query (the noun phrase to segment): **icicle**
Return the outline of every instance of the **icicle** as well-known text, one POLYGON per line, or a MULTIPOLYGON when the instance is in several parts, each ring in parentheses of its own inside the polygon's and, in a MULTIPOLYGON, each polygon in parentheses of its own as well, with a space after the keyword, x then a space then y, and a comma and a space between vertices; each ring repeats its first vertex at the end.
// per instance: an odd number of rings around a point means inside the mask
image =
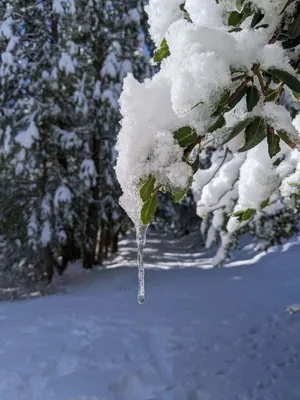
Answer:
POLYGON ((138 275, 138 294, 137 298, 139 304, 143 304, 145 299, 145 288, 144 275, 143 254, 144 246, 146 242, 146 236, 148 225, 137 225, 136 228, 137 253, 138 275))

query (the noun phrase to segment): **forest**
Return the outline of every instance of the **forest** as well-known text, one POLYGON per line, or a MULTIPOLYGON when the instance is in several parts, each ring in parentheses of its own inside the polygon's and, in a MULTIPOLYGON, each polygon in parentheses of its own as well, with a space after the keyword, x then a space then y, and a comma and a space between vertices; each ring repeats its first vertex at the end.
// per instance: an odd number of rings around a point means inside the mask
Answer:
POLYGON ((101 265, 108 256, 117 252, 119 239, 139 223, 150 226, 154 231, 174 233, 179 236, 198 228, 200 242, 207 248, 218 245, 212 265, 219 266, 230 256, 230 250, 238 245, 239 237, 247 233, 259 238, 263 249, 291 236, 298 230, 299 164, 299 103, 300 83, 297 77, 300 68, 299 47, 299 3, 295 1, 205 1, 199 5, 192 1, 166 3, 161 11, 158 1, 99 1, 51 0, 36 1, 15 0, 0 2, 1 93, 0 146, 0 227, 2 256, 1 275, 2 286, 17 284, 30 287, 40 281, 51 282, 55 273, 62 274, 69 264, 80 259, 86 270, 101 265))
POLYGON ((0 0, 0 396, 0 400, 299 400, 300 269, 298 264, 300 193, 300 0, 0 0))

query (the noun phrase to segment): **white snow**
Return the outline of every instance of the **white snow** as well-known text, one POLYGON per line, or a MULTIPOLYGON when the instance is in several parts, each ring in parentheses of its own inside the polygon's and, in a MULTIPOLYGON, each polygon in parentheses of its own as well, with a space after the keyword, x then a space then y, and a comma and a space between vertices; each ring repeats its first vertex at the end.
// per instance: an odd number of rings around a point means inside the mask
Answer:
POLYGON ((128 13, 129 16, 132 21, 138 24, 140 24, 141 17, 140 16, 139 11, 135 8, 133 8, 129 10, 128 13))
MULTIPOLYGON (((159 71, 153 78, 140 83, 129 73, 124 81, 123 92, 120 99, 121 111, 123 118, 117 146, 118 156, 116 171, 123 193, 121 204, 130 217, 137 223, 140 214, 142 203, 139 198, 140 183, 149 175, 149 168, 156 179, 156 184, 168 189, 167 181, 173 187, 176 182, 181 189, 186 189, 184 183, 190 182, 189 169, 184 166, 182 161, 175 162, 169 161, 169 165, 161 163, 162 159, 170 160, 169 153, 176 153, 176 141, 171 142, 171 137, 178 128, 189 126, 205 140, 212 140, 219 146, 228 136, 228 127, 250 116, 260 116, 276 130, 285 129, 292 143, 299 144, 299 133, 292 123, 292 119, 289 113, 283 106, 259 101, 251 113, 247 111, 245 99, 229 113, 225 113, 228 126, 217 130, 209 136, 209 128, 217 119, 212 116, 225 90, 229 90, 232 95, 244 79, 237 81, 233 75, 233 70, 244 72, 251 77, 255 71, 254 67, 263 69, 276 68, 295 74, 290 64, 290 54, 278 43, 269 43, 281 18, 280 13, 285 4, 285 0, 262 1, 254 0, 253 5, 266 13, 267 28, 254 29, 249 26, 251 18, 247 18, 242 25, 241 32, 230 31, 228 24, 228 16, 236 7, 236 1, 230 0, 218 2, 214 0, 188 0, 184 2, 176 0, 150 0, 147 9, 149 15, 150 33, 159 50, 163 38, 168 48, 168 56, 162 59, 159 71), (182 3, 190 17, 185 19, 185 13, 180 9, 182 3), (166 173, 168 168, 172 169, 172 183, 166 173), (162 136, 170 136, 169 140, 161 140, 162 136)), ((231 150, 236 151, 237 144, 243 140, 244 131, 229 144, 231 150)), ((266 157, 261 152, 253 153, 256 162, 260 162, 258 157, 266 157)), ((253 82, 260 88, 257 75, 253 82)), ((264 161, 258 168, 264 169, 264 161)), ((246 190, 251 191, 252 186, 248 186, 246 190)), ((252 183, 253 174, 248 181, 252 183)))
POLYGON ((132 72, 133 67, 132 62, 128 59, 126 59, 122 62, 120 74, 122 81, 126 76, 127 74, 132 72))
POLYGON ((101 96, 101 100, 104 102, 107 101, 110 103, 110 107, 116 109, 114 110, 118 110, 118 101, 117 101, 115 93, 110 89, 105 89, 107 90, 104 90, 101 96))
POLYGON ((222 26, 222 21, 219 7, 216 2, 209 0, 203 0, 199 1, 191 0, 187 0, 185 3, 185 8, 189 14, 192 21, 196 24, 200 26, 207 26, 209 27, 213 25, 216 26, 222 26))
POLYGON ((130 237, 122 241, 120 255, 107 264, 108 270, 86 272, 74 264, 62 279, 69 282, 63 294, 10 303, 0 303, 0 400, 299 400, 300 386, 299 376, 300 372, 300 313, 289 315, 287 308, 296 306, 300 298, 299 239, 295 238, 283 247, 275 247, 267 253, 255 253, 248 240, 241 251, 234 252, 231 268, 210 269, 210 253, 203 253, 197 244, 198 234, 175 240, 150 234, 145 254, 146 262, 146 300, 142 307, 136 303, 137 275, 135 264, 135 239, 130 237))
POLYGON ((43 224, 41 235, 40 239, 42 246, 45 246, 50 242, 51 238, 51 227, 49 221, 45 221, 43 224))
POLYGON ((151 36, 157 47, 159 46, 164 37, 167 30, 171 23, 182 17, 182 13, 179 7, 183 0, 151 0, 146 8, 149 18, 149 27, 151 36))
POLYGON ((34 120, 33 116, 27 128, 20 132, 16 135, 15 140, 19 145, 27 149, 31 148, 35 140, 39 139, 39 132, 34 120))
POLYGON ((60 147, 65 150, 71 150, 74 148, 78 148, 82 145, 82 141, 78 135, 73 131, 68 131, 57 128, 55 130, 55 134, 59 143, 60 147))
POLYGON ((103 66, 100 73, 101 75, 101 77, 105 77, 107 75, 113 78, 116 77, 117 73, 117 71, 116 69, 118 65, 118 62, 114 53, 110 53, 106 58, 103 64, 103 66))
POLYGON ((72 200, 72 194, 70 190, 67 186, 63 185, 63 186, 58 187, 55 193, 54 200, 54 206, 55 208, 59 208, 60 204, 64 203, 66 204, 70 204, 72 200))
POLYGON ((63 13, 68 12, 74 14, 76 10, 75 3, 75 1, 73 0, 53 0, 53 9, 56 13, 61 14, 65 14, 63 13))
POLYGON ((96 185, 96 178, 97 174, 95 165, 93 160, 89 159, 87 159, 82 162, 80 169, 80 177, 84 182, 85 186, 89 188, 92 187, 96 185))
POLYGON ((285 107, 269 102, 264 105, 263 111, 263 115, 268 123, 276 130, 282 130, 288 133, 288 135, 291 141, 299 145, 300 139, 300 130, 298 124, 299 119, 296 118, 292 121, 290 114, 285 107))
POLYGON ((1 54, 1 58, 2 64, 0 70, 0 76, 3 77, 10 74, 11 73, 11 69, 13 69, 15 68, 14 63, 14 58, 11 52, 6 51, 1 54))
POLYGON ((65 72, 66 75, 72 74, 75 72, 74 61, 68 53, 64 52, 63 51, 60 59, 59 62, 59 69, 65 72))
POLYGON ((122 120, 122 129, 118 138, 117 149, 119 153, 116 171, 124 193, 120 202, 134 222, 139 221, 140 204, 138 184, 141 178, 145 177, 151 172, 159 181, 168 182, 174 185, 174 172, 177 168, 180 173, 180 179, 178 179, 178 186, 187 182, 191 175, 191 169, 182 161, 183 151, 175 141, 171 132, 180 126, 179 118, 174 115, 168 91, 159 90, 162 84, 167 90, 167 82, 164 77, 156 76, 151 81, 147 80, 143 86, 136 81, 130 73, 124 81, 124 90, 120 98, 121 111, 127 114, 127 118, 122 120), (149 108, 145 109, 145 98, 149 104, 149 108), (156 117, 152 118, 154 112, 156 117), (164 112, 160 113, 163 108, 164 112))
POLYGON ((11 136, 11 130, 12 132, 11 126, 8 125, 5 129, 4 134, 3 152, 4 154, 9 152, 10 148, 11 136))
POLYGON ((101 97, 101 83, 98 79, 95 84, 94 92, 93 93, 93 97, 95 100, 99 100, 101 97))
POLYGON ((0 23, 0 35, 7 39, 10 39, 12 36, 12 29, 11 27, 14 21, 13 20, 11 17, 6 18, 8 19, 2 20, 4 21, 0 23))

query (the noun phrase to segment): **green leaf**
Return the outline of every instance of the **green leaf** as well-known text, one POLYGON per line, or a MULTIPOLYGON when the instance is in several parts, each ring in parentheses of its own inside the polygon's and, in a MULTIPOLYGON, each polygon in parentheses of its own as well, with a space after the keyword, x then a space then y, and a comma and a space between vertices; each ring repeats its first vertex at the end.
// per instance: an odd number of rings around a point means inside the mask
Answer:
POLYGON ((229 215, 237 218, 237 222, 242 223, 240 222, 247 221, 253 217, 256 211, 254 209, 250 208, 249 208, 245 210, 240 210, 235 212, 229 215))
POLYGON ((193 175, 194 174, 198 171, 200 162, 200 155, 198 154, 195 160, 194 160, 192 164, 190 164, 193 171, 193 175))
POLYGON ((178 190, 180 189, 173 191, 173 200, 176 204, 177 203, 183 198, 186 196, 189 189, 189 187, 186 188, 181 190, 178 190))
POLYGON ((251 219, 254 215, 255 214, 255 210, 251 208, 249 208, 245 210, 242 216, 242 221, 247 221, 251 219))
POLYGON ((231 26, 237 26, 241 23, 243 15, 236 11, 232 11, 234 12, 231 12, 228 18, 228 25, 231 26))
POLYGON ((244 152, 249 150, 253 148, 257 145, 267 136, 267 132, 265 123, 263 118, 261 117, 256 117, 247 127, 245 133, 245 143, 243 147, 238 150, 240 152, 244 152))
MULTIPOLYGON (((187 163, 191 166, 193 173, 194 174, 198 171, 200 163, 200 156, 201 148, 201 144, 199 144, 198 147, 196 156, 195 160, 191 163, 187 163)), ((190 184, 191 187, 192 182, 192 178, 190 184)))
POLYGON ((270 158, 274 157, 275 155, 281 151, 280 144, 280 137, 270 130, 268 130, 267 133, 268 151, 270 158))
POLYGON ((260 207, 260 209, 263 209, 269 205, 269 201, 270 199, 269 198, 261 202, 260 207))
POLYGON ((217 108, 212 115, 213 116, 217 116, 221 113, 223 108, 227 102, 230 96, 230 89, 226 89, 222 95, 218 103, 217 104, 217 108))
POLYGON ((182 188, 171 187, 170 190, 173 196, 173 200, 176 204, 177 203, 183 198, 186 196, 192 184, 193 180, 193 178, 191 177, 188 182, 188 186, 182 189, 182 188))
POLYGON ((300 184, 298 183, 292 182, 287 183, 292 187, 294 187, 300 189, 300 184))
POLYGON ((244 210, 240 210, 235 212, 231 214, 230 215, 230 216, 237 217, 242 216, 244 212, 244 210))
POLYGON ((229 109, 230 110, 234 108, 242 99, 246 94, 247 92, 247 87, 245 87, 241 90, 240 90, 238 94, 228 103, 229 109))
POLYGON ((226 123, 226 121, 224 117, 222 116, 218 118, 216 122, 207 129, 207 132, 211 133, 218 129, 223 127, 226 123))
POLYGON ((162 60, 170 55, 170 53, 168 45, 166 39, 164 38, 161 43, 160 49, 158 49, 155 53, 153 58, 154 62, 161 62, 162 60))
POLYGON ((253 109, 258 103, 260 99, 260 93, 257 87, 253 85, 254 86, 249 86, 247 89, 247 95, 246 99, 247 105, 247 109, 250 113, 253 109))
POLYGON ((143 225, 148 225, 154 217, 155 213, 158 203, 156 196, 151 196, 149 200, 143 203, 143 204, 141 212, 141 221, 143 225))
POLYGON ((300 94, 300 81, 293 75, 283 70, 273 68, 268 70, 267 71, 267 72, 274 76, 278 78, 286 84, 290 89, 298 94, 300 94))
POLYGON ((278 93, 277 89, 273 89, 267 88, 266 93, 266 101, 269 102, 274 102, 276 99, 278 95, 278 93))
POLYGON ((280 138, 281 139, 291 148, 295 148, 296 146, 296 144, 291 141, 289 137, 288 133, 282 130, 277 130, 276 132, 277 134, 280 138))
POLYGON ((251 8, 251 3, 246 3, 244 7, 243 8, 242 17, 242 21, 240 22, 244 22, 247 18, 253 14, 252 7, 251 8))
POLYGON ((252 117, 246 119, 245 120, 238 123, 230 130, 229 135, 225 141, 221 144, 225 144, 231 140, 235 137, 241 132, 252 122, 254 118, 252 117))
POLYGON ((197 138, 197 136, 196 131, 192 128, 188 126, 187 127, 183 127, 174 132, 174 137, 178 142, 180 146, 185 148, 189 146, 195 142, 197 138))
POLYGON ((150 197, 151 197, 154 190, 155 178, 154 176, 150 174, 147 179, 143 182, 141 187, 140 190, 140 196, 143 201, 144 202, 148 201, 150 197))
POLYGON ((297 13, 297 14, 294 18, 292 22, 288 27, 288 34, 291 39, 295 39, 296 38, 300 35, 300 13, 297 13))
POLYGON ((204 102, 202 101, 200 101, 197 103, 189 110, 187 111, 189 112, 196 108, 197 107, 202 104, 204 104, 204 102))
POLYGON ((275 166, 279 166, 280 164, 283 160, 282 158, 279 158, 273 162, 274 167, 275 166))
POLYGON ((231 29, 227 32, 230 33, 234 32, 238 32, 242 31, 242 28, 238 27, 235 27, 231 29))
POLYGON ((218 105, 223 106, 225 105, 228 100, 230 96, 230 89, 225 89, 225 90, 220 99, 218 105))
POLYGON ((254 14, 251 24, 251 28, 253 28, 264 18, 264 14, 259 10, 254 14))
POLYGON ((297 38, 293 39, 289 39, 282 41, 282 45, 283 49, 293 49, 299 45, 300 43, 300 34, 297 38))
POLYGON ((242 218, 244 211, 245 210, 239 210, 241 211, 237 211, 231 214, 228 214, 231 216, 237 218, 237 222, 240 223, 242 222, 242 218))

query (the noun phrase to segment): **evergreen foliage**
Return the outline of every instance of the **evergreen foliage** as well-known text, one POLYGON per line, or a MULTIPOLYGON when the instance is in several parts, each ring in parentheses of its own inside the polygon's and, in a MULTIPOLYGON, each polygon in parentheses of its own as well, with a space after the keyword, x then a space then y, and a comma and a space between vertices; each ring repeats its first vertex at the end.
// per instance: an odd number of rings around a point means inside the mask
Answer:
POLYGON ((139 84, 131 76, 127 77, 121 97, 122 127, 118 141, 119 156, 117 164, 117 175, 123 190, 122 205, 136 225, 150 223, 158 205, 156 198, 160 191, 170 193, 175 201, 180 201, 192 186, 197 205, 197 214, 203 218, 201 230, 207 248, 220 241, 221 246, 214 262, 217 266, 227 258, 229 248, 235 244, 239 234, 249 232, 264 239, 266 245, 272 244, 292 235, 298 228, 299 167, 300 123, 298 102, 300 91, 299 25, 300 5, 298 1, 277 0, 271 1, 210 0, 166 1, 150 0, 148 10, 151 36, 157 47, 152 60, 160 65, 160 69, 150 82, 139 84), (138 148, 134 144, 143 126, 144 140, 138 148), (213 151, 210 162, 204 170, 202 161, 207 160, 208 147, 213 151), (150 179, 152 183, 151 189, 142 195, 142 189, 150 179))
POLYGON ((114 173, 116 154, 114 147, 120 119, 118 101, 123 79, 129 71, 141 80, 151 73, 145 49, 145 19, 142 0, 134 0, 129 3, 87 0, 45 0, 41 1, 5 0, 0 3, 0 175, 0 230, 5 243, 2 270, 14 277, 16 269, 24 279, 41 280, 45 272, 50 282, 55 267, 61 274, 69 261, 82 257, 86 268, 101 263, 110 251, 116 251, 120 229, 127 218, 118 205, 120 189, 114 173))

